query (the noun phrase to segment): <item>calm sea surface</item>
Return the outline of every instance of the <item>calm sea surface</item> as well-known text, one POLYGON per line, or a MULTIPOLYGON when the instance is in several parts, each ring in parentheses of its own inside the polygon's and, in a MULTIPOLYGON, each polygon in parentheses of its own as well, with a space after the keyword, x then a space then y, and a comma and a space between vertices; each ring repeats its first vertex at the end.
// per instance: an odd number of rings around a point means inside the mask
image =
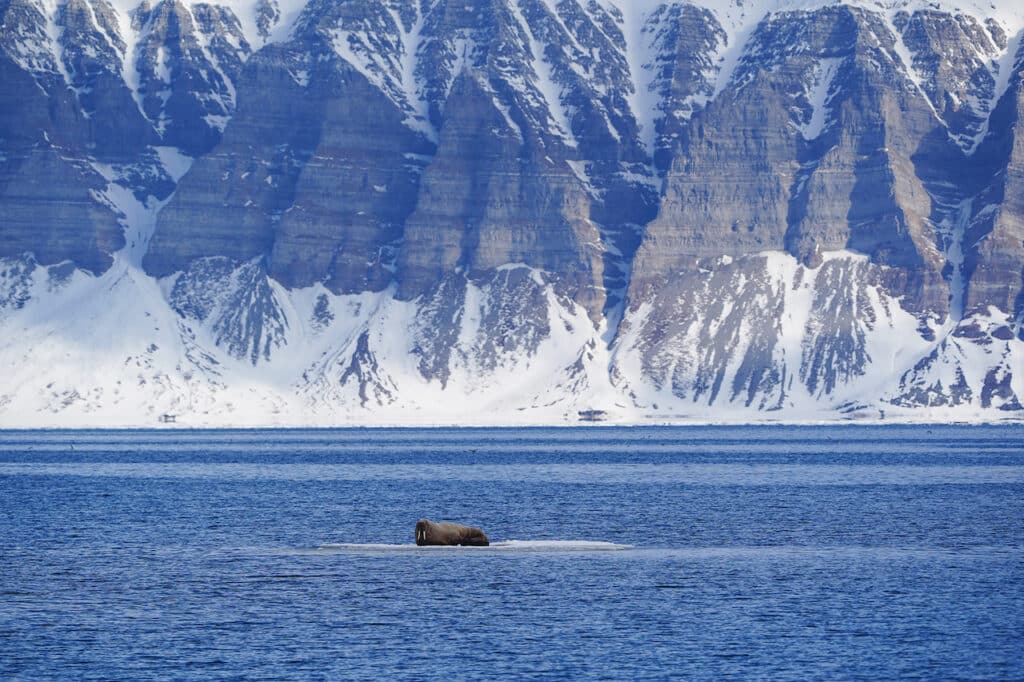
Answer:
POLYGON ((0 432, 0 679, 589 678, 933 678, 1024 679, 1024 427, 718 427, 712 428, 159 432, 0 432), (413 527, 419 517, 479 524, 496 544, 490 548, 414 548, 413 527))

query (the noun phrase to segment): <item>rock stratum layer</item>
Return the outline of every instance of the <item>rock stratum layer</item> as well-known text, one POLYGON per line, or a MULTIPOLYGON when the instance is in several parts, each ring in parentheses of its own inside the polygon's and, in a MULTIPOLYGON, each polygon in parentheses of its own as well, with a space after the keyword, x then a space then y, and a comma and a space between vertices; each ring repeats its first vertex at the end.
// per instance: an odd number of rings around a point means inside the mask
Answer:
POLYGON ((222 5, 180 0, 0 0, 0 372, 0 426, 151 425, 163 417, 184 425, 503 423, 564 423, 586 418, 623 422, 872 419, 1017 419, 1024 411, 1024 11, 1014 2, 675 0, 231 0, 222 5))

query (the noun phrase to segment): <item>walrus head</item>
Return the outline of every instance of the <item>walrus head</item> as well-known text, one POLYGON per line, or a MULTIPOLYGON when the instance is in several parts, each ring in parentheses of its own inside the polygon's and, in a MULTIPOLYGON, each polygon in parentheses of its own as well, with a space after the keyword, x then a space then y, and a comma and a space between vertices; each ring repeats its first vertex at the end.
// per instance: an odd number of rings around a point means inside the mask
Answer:
POLYGON ((415 538, 416 544, 420 546, 427 545, 429 541, 428 538, 428 532, 432 523, 428 520, 422 519, 417 522, 415 530, 415 538))

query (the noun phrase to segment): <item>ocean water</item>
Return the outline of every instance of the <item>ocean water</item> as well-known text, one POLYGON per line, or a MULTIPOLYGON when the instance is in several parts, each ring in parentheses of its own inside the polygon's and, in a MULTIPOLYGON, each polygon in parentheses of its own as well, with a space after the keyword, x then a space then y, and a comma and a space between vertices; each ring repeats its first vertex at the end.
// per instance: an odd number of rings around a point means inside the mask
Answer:
POLYGON ((1024 427, 857 427, 776 427, 155 432, 0 432, 0 679, 286 679, 711 678, 830 679, 894 677, 1024 679, 1024 427), (415 548, 412 528, 419 517, 479 524, 495 543, 489 548, 415 548))

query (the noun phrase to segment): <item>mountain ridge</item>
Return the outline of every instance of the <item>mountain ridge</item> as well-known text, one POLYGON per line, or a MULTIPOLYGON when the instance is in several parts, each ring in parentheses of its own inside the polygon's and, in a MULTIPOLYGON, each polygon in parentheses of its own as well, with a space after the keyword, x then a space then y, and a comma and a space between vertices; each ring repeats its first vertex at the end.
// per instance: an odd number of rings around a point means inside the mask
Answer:
POLYGON ((475 6, 448 2, 158 3, 11 0, 0 8, 0 70, 19 86, 0 99, 0 204, 8 218, 0 245, 0 361, 12 381, 0 391, 0 424, 144 425, 167 413, 194 425, 409 423, 563 423, 600 409, 613 421, 1019 418, 1024 378, 1024 210, 1018 203, 1023 10, 1010 3, 622 2, 615 0, 492 0, 475 6))

